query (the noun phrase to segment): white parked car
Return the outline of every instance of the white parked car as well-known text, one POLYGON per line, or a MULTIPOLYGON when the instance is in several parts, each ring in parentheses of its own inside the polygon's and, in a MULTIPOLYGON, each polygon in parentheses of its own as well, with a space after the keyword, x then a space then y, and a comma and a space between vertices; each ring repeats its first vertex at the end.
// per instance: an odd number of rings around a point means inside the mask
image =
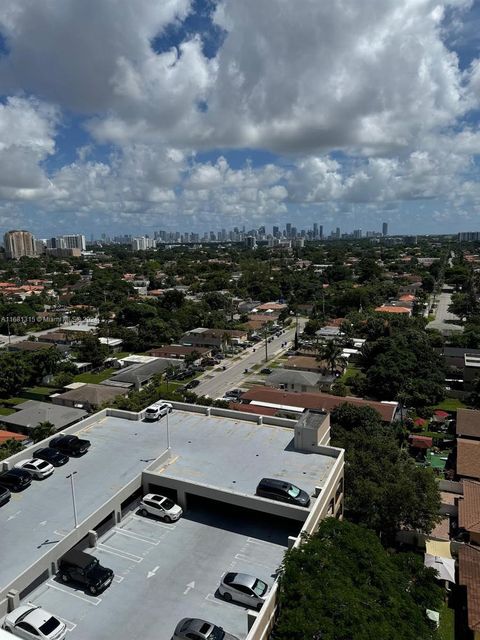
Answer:
POLYGON ((29 459, 23 460, 15 464, 15 468, 23 469, 29 471, 33 476, 35 478, 40 480, 48 477, 54 472, 54 468, 52 464, 42 459, 38 458, 29 459))
POLYGON ((166 522, 173 522, 178 520, 181 516, 183 512, 182 508, 176 504, 169 498, 156 494, 146 494, 140 504, 140 512, 144 517, 148 514, 162 518, 166 522))
POLYGON ((262 606, 269 592, 269 587, 265 582, 255 577, 248 574, 229 572, 224 575, 218 589, 220 595, 227 601, 234 601, 243 604, 252 609, 260 609, 262 606))
POLYGON ((10 632, 15 636, 22 638, 36 640, 64 640, 66 636, 67 628, 65 624, 49 612, 36 605, 29 604, 18 607, 6 615, 3 625, 3 629, 10 632))
POLYGON ((173 412, 173 408, 171 404, 166 402, 157 402, 146 408, 145 413, 145 420, 150 421, 155 421, 169 413, 173 412))

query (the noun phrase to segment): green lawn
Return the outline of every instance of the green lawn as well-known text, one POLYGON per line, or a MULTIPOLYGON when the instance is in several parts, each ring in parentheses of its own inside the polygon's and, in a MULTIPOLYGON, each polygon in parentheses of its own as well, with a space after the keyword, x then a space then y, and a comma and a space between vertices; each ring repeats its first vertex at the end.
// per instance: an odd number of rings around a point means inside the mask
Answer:
POLYGON ((455 636, 454 611, 448 607, 448 606, 445 602, 440 610, 440 625, 438 631, 438 636, 439 640, 454 640, 455 636))
POLYGON ((16 412, 15 411, 15 410, 10 408, 0 407, 0 415, 10 415, 16 412))
POLYGON ((12 398, 4 399, 0 400, 1 403, 5 405, 14 406, 18 404, 22 403, 26 401, 26 399, 21 397, 14 397, 12 398))
POLYGON ((35 387, 27 388, 23 391, 38 394, 49 395, 55 390, 50 387, 41 386, 37 386, 35 387))
POLYGON ((356 375, 360 370, 356 367, 352 365, 348 365, 347 368, 344 373, 340 378, 339 381, 345 383, 343 384, 348 384, 348 380, 356 375))
POLYGON ((112 353, 112 357, 117 358, 115 359, 120 359, 128 356, 133 355, 132 352, 122 351, 124 352, 117 352, 113 354, 112 353))
POLYGON ((115 369, 109 368, 99 373, 87 373, 79 374, 74 377, 74 382, 81 382, 86 383, 97 384, 107 379, 114 373, 115 369))
POLYGON ((433 408, 438 409, 446 411, 455 411, 460 408, 465 408, 466 406, 461 400, 454 398, 447 398, 433 408))

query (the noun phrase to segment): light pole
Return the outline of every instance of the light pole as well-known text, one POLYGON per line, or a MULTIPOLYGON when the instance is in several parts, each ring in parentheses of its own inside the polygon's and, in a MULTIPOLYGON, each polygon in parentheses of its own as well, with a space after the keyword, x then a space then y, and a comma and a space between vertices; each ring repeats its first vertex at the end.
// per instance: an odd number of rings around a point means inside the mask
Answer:
POLYGON ((74 517, 74 520, 75 530, 78 526, 77 514, 76 503, 75 491, 74 482, 74 477, 77 473, 77 471, 73 471, 73 472, 65 477, 70 480, 71 485, 72 501, 74 517))
POLYGON ((166 421, 167 429, 166 427, 167 443, 167 449, 169 452, 170 448, 170 443, 169 424, 169 410, 167 409, 166 417, 166 421))

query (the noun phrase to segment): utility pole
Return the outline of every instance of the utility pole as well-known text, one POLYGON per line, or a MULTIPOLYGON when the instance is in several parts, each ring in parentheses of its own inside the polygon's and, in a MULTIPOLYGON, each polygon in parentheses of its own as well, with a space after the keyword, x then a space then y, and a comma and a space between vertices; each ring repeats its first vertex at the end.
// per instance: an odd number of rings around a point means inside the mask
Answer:
POLYGON ((266 324, 265 327, 265 363, 269 362, 268 361, 268 324, 266 324))

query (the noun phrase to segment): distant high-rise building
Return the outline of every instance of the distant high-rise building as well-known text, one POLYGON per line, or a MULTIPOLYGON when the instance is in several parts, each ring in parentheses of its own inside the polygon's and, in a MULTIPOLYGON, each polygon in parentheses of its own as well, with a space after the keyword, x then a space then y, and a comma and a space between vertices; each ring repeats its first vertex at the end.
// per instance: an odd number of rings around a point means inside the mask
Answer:
POLYGON ((286 223, 286 236, 287 238, 291 238, 292 236, 292 224, 290 223, 286 223))
POLYGON ((480 239, 480 232, 459 232, 458 235, 458 241, 461 242, 466 242, 479 241, 480 239))
POLYGON ((36 255, 34 238, 32 233, 24 230, 14 230, 4 233, 4 241, 6 257, 10 259, 18 259, 24 256, 33 257, 36 255))
POLYGON ((362 238, 362 231, 361 229, 357 229, 353 231, 353 236, 355 239, 359 239, 362 238))
POLYGON ((319 228, 319 239, 323 239, 323 225, 320 225, 319 228))
POLYGON ((337 227, 336 230, 335 234, 336 238, 340 238, 341 236, 341 232, 340 227, 337 227))
POLYGON ((387 222, 383 222, 382 227, 382 234, 384 237, 388 235, 388 224, 387 222))
POLYGON ((245 246, 250 249, 256 249, 257 246, 255 237, 248 235, 250 236, 246 236, 244 242, 245 242, 245 246))
POLYGON ((278 226, 273 226, 272 231, 272 233, 273 237, 277 238, 280 237, 280 230, 278 226))
POLYGON ((148 249, 156 247, 155 240, 145 236, 142 237, 133 237, 131 242, 131 246, 133 251, 144 251, 148 249))
POLYGON ((58 248, 76 249, 80 249, 82 251, 86 251, 86 240, 84 235, 78 234, 73 235, 64 235, 56 237, 56 242, 55 246, 58 248))
POLYGON ((316 239, 318 238, 318 223, 313 223, 313 238, 316 239))

